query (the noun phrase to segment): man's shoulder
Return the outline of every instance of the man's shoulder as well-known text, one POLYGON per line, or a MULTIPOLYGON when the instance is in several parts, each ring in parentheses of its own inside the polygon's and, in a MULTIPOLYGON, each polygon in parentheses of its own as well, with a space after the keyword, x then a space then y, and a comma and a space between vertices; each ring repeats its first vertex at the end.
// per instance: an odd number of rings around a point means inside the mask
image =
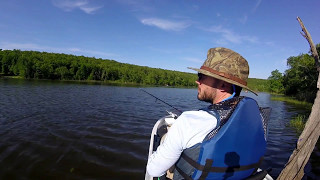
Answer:
POLYGON ((194 110, 185 111, 180 115, 201 115, 207 113, 206 109, 208 108, 202 108, 204 109, 194 110))
POLYGON ((209 120, 214 118, 215 120, 215 118, 212 114, 207 111, 203 109, 200 109, 198 110, 184 111, 179 117, 178 119, 191 120, 209 120))

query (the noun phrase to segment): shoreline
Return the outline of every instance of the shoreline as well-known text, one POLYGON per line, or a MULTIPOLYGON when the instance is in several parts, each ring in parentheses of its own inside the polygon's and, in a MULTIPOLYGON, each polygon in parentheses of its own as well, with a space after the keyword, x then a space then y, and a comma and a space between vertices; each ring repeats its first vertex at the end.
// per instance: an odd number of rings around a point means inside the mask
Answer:
POLYGON ((193 86, 179 86, 161 85, 154 85, 142 84, 130 82, 108 81, 88 80, 68 80, 50 79, 27 79, 20 76, 5 76, 0 74, 0 79, 18 79, 22 80, 41 81, 48 81, 66 83, 79 83, 88 84, 107 85, 119 86, 130 87, 157 87, 176 88, 182 88, 193 89, 197 87, 193 86))

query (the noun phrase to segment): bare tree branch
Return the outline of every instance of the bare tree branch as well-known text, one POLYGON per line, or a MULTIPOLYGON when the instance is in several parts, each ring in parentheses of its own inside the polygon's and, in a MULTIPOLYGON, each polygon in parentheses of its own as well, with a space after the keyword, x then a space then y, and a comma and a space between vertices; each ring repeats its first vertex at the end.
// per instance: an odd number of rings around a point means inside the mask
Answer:
POLYGON ((303 32, 305 33, 299 32, 303 35, 302 36, 306 38, 309 43, 312 55, 314 57, 316 65, 318 69, 318 72, 320 67, 319 66, 320 62, 318 53, 317 52, 316 48, 312 40, 311 36, 305 27, 302 21, 298 16, 297 19, 298 20, 303 32))
MULTIPOLYGON (((298 140, 296 149, 293 152, 289 159, 289 160, 277 179, 280 180, 292 179, 293 180, 299 180, 303 178, 304 172, 304 168, 309 159, 311 154, 313 151, 319 137, 320 133, 320 93, 319 89, 320 85, 320 75, 319 73, 317 84, 318 89, 316 97, 310 115, 303 131, 298 140)), ((315 47, 312 41, 311 36, 307 30, 304 26, 300 18, 298 16, 297 19, 302 27, 302 31, 306 34, 301 33, 304 38, 305 37, 309 43, 312 54, 316 62, 315 63, 319 72, 319 57, 315 47)))

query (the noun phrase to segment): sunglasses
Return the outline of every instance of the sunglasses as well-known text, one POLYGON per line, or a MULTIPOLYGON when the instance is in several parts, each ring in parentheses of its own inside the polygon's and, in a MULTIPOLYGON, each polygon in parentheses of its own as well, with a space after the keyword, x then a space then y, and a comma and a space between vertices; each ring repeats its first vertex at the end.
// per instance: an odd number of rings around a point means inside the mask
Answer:
POLYGON ((198 81, 204 80, 202 79, 207 75, 201 74, 203 73, 198 73, 198 81))

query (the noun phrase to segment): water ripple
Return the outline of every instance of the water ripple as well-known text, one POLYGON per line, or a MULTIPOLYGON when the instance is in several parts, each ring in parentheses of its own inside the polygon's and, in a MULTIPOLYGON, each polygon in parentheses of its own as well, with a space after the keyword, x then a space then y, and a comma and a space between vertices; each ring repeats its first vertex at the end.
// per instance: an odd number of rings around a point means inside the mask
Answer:
MULTIPOLYGON (((170 108, 134 87, 119 87, 99 85, 93 85, 44 81, 8 80, 0 80, 0 128, 0 179, 143 179, 151 130, 156 120, 163 116, 170 108)), ((263 167, 273 167, 272 175, 274 178, 278 175, 294 149, 297 137, 294 131, 288 125, 291 117, 302 111, 285 103, 270 100, 270 95, 266 93, 260 93, 258 97, 253 96, 261 106, 271 106, 273 109, 269 126, 268 146, 263 167)), ((198 109, 208 105, 196 99, 197 89, 149 88, 147 90, 164 100, 182 110, 198 109)))

